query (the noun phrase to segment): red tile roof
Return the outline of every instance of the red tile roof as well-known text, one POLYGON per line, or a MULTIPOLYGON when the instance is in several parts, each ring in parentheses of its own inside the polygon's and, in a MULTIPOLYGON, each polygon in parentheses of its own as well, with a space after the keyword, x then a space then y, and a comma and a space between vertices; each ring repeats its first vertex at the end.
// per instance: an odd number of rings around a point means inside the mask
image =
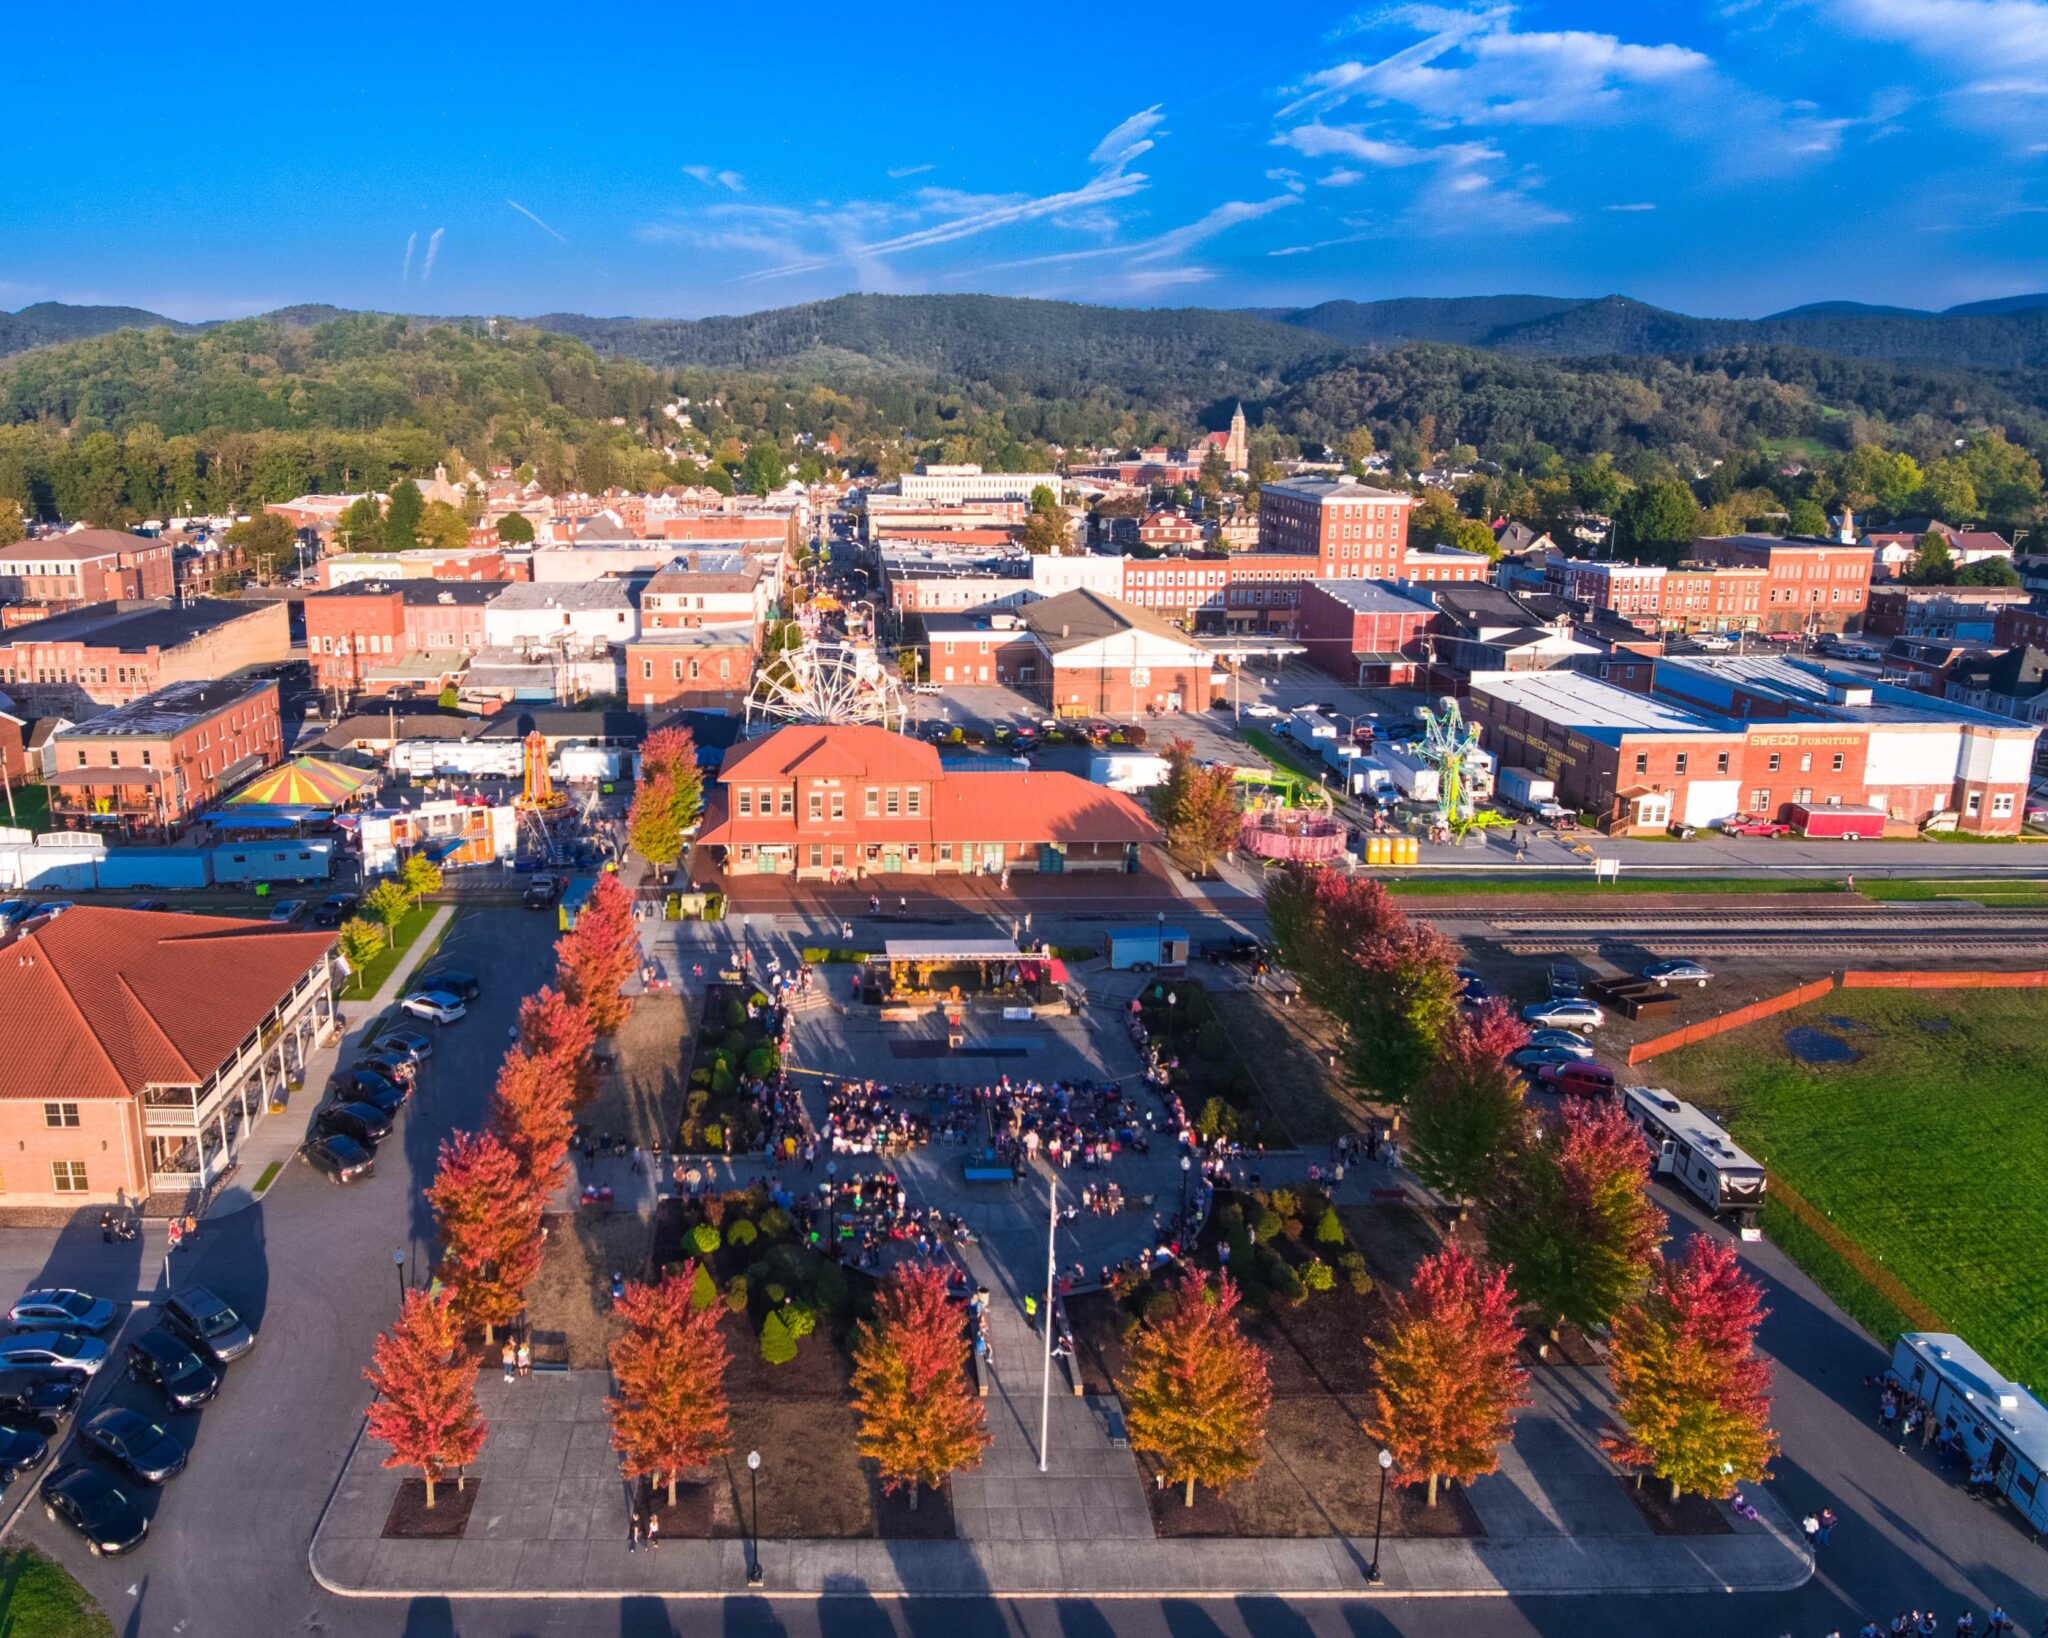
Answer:
POLYGON ((887 729, 858 725, 807 726, 792 725, 729 752, 718 776, 721 783, 817 776, 863 777, 876 780, 929 781, 941 777, 940 755, 930 746, 887 729))
POLYGON ((1131 798, 1066 772, 973 772, 944 780, 933 793, 932 832, 936 840, 984 842, 1122 842, 1155 840, 1159 832, 1151 819, 1131 798))
POLYGON ((336 941, 333 933, 295 930, 264 922, 81 905, 0 950, 0 1099, 113 1099, 136 1094, 147 1084, 197 1084, 210 1076, 336 941))

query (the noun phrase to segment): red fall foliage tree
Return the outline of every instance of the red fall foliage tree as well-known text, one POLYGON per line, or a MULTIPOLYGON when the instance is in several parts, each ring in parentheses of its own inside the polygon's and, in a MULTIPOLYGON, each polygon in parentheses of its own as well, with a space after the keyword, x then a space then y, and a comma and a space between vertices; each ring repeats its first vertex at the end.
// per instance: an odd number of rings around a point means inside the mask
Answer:
POLYGON ((1217 1491, 1254 1473, 1263 1458, 1270 1389, 1266 1355, 1241 1333, 1236 1316, 1240 1293, 1226 1273, 1212 1293, 1202 1272, 1192 1271, 1182 1280, 1168 1314, 1141 1327, 1127 1354, 1129 1435, 1132 1446, 1156 1457, 1167 1480, 1185 1486, 1185 1505, 1192 1507, 1197 1482, 1217 1491))
POLYGON ((641 954, 631 898, 614 872, 600 874, 595 888, 577 912, 574 926, 557 942, 557 981, 563 995, 586 1010, 595 1035, 614 1035, 630 1009, 622 989, 640 964, 641 954))
POLYGON ((441 1255, 436 1271, 452 1293, 454 1317, 466 1327, 480 1327, 490 1342, 496 1327, 512 1320, 522 1310, 525 1290, 540 1266, 542 1199, 517 1154, 493 1134, 458 1133, 441 1146, 437 1174, 425 1193, 436 1219, 441 1255))
POLYGON ((1733 1245, 1695 1234, 1680 1259, 1656 1258, 1647 1292, 1615 1317, 1610 1355, 1617 1425, 1602 1442, 1617 1462, 1667 1478, 1674 1502, 1684 1490, 1724 1499, 1741 1483, 1765 1480, 1779 1442, 1769 1423, 1770 1366, 1756 1354, 1755 1337, 1765 1313, 1757 1283, 1741 1270, 1733 1245))
POLYGON ((559 1085, 566 1087, 573 1107, 582 1105, 594 1095, 596 1088, 595 1064, 592 1054, 595 1032, 588 1009, 570 1000, 560 989, 548 985, 521 1002, 518 1022, 521 1046, 529 1053, 548 1061, 550 1077, 559 1085))
POLYGON ((875 1319, 863 1325, 854 1353, 853 1385, 860 1454, 876 1461, 885 1492, 908 1486, 910 1508, 916 1508, 919 1486, 935 1489, 950 1473, 975 1465, 990 1441, 982 1405, 970 1390, 965 1373, 967 1346, 962 1314, 948 1301, 946 1274, 934 1265, 905 1264, 877 1292, 875 1319))
POLYGON ((407 1292, 397 1322, 374 1343, 373 1362, 363 1373, 380 1395, 369 1410, 367 1432, 391 1448, 383 1466, 418 1468, 424 1481, 427 1507, 434 1507, 436 1485, 446 1472, 475 1460, 488 1432, 475 1401, 476 1365, 462 1346, 462 1328, 453 1311, 450 1293, 407 1292))
POLYGON ((690 1301, 698 1265, 691 1261, 654 1283, 629 1282, 614 1308, 625 1328, 608 1355, 619 1392, 606 1401, 612 1425, 611 1441, 629 1475, 666 1482, 669 1505, 675 1505, 680 1474, 716 1460, 730 1450, 724 1377, 730 1357, 719 1323, 724 1309, 716 1305, 695 1309, 690 1301))
POLYGON ((516 1045, 506 1052, 489 1103, 490 1132, 514 1154, 532 1190, 544 1201, 565 1177, 568 1149, 573 1133, 574 1080, 565 1077, 556 1060, 516 1045))
POLYGON ((1507 1059, 1528 1041, 1527 1028, 1499 1001, 1487 1001, 1467 1018, 1454 1019, 1444 1035, 1436 1061, 1410 1099, 1410 1133, 1406 1159, 1418 1176, 1454 1201, 1471 1200, 1487 1185, 1524 1124, 1523 1080, 1507 1059))
POLYGON ((1516 1318, 1518 1301, 1503 1270, 1482 1271, 1465 1252, 1452 1244, 1419 1264, 1407 1291, 1391 1298, 1389 1318, 1383 1335, 1366 1343, 1375 1365, 1376 1383, 1364 1429, 1394 1456, 1403 1483, 1426 1483, 1428 1505, 1434 1506, 1441 1477, 1464 1483, 1497 1469, 1499 1448, 1511 1437, 1513 1412, 1526 1402, 1525 1373, 1515 1360, 1522 1333, 1516 1318))

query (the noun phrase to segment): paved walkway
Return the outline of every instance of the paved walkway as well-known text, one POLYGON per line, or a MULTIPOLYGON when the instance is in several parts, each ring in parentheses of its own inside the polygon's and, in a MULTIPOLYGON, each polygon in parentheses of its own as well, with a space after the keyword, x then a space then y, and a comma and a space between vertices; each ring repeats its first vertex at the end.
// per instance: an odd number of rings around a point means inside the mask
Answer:
POLYGON ((308 1123, 336 1069, 352 1060, 365 1034, 386 1008, 399 997, 411 975, 431 954, 456 911, 453 905, 441 905, 371 998, 340 1002, 341 1015, 350 1022, 345 1031, 308 1055, 303 1087, 280 1114, 267 1114, 246 1135, 237 1154, 237 1174, 215 1199, 206 1215, 220 1218, 256 1204, 255 1187, 272 1162, 289 1164, 306 1141, 308 1123))

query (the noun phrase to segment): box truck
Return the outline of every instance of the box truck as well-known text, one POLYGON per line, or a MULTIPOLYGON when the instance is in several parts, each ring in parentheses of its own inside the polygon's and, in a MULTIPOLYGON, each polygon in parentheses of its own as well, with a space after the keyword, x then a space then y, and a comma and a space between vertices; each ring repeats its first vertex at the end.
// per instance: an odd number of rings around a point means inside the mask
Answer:
POLYGON ((1334 721, 1329 717, 1311 708, 1301 708, 1292 712, 1283 726, 1289 737, 1304 746, 1312 746, 1318 741, 1334 741, 1337 737, 1337 729, 1334 721))
POLYGON ((1089 765, 1089 777, 1092 782, 1126 794, 1138 793, 1163 783, 1167 777, 1170 766, 1165 758, 1153 755, 1112 753, 1092 756, 1089 765))
POLYGON ((1883 837, 1888 815, 1882 810, 1870 807, 1833 804, 1792 803, 1787 810, 1788 818, 1800 836, 1816 839, 1862 839, 1883 837))
POLYGON ((1567 816, 1569 811, 1557 801, 1555 780, 1524 769, 1510 767, 1500 770, 1496 791, 1505 805, 1541 819, 1551 820, 1567 816))
POLYGON ((1386 768, 1394 785, 1404 797, 1417 802, 1431 802, 1439 799, 1441 781, 1437 769, 1420 761, 1409 749, 1388 744, 1380 747, 1377 758, 1386 768))

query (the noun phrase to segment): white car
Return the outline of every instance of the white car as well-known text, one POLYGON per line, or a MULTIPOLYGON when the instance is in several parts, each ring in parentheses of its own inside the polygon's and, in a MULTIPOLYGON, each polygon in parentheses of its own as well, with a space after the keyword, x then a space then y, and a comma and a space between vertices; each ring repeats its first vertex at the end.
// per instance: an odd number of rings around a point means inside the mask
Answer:
POLYGON ((8 1320, 16 1329, 39 1330, 80 1330, 94 1334, 102 1333, 112 1322, 116 1313, 114 1303, 71 1288, 44 1288, 27 1291, 8 1312, 8 1320))
POLYGON ((1604 1011, 1596 1004, 1580 997, 1566 997, 1531 1004, 1523 1009, 1522 1016, 1525 1022, 1550 1028, 1581 1029, 1596 1029, 1604 1025, 1604 1011))
POLYGON ((64 1332, 43 1331, 18 1333, 0 1340, 0 1366, 78 1371, 89 1377, 97 1373, 109 1357, 106 1341, 74 1331, 64 1332))
POLYGON ((1722 652, 1735 648, 1734 640, 1724 635, 1709 633, 1695 634, 1692 640, 1698 648, 1711 652, 1722 652))
POLYGON ((1281 709, 1273 705, 1261 702, 1244 707, 1243 714, 1248 717, 1263 720, 1279 718, 1284 714, 1281 709))
POLYGON ((446 1025, 458 1020, 467 1014, 465 1004, 457 997, 447 992, 427 991, 407 996, 401 1003, 402 1010, 413 1016, 446 1025))

